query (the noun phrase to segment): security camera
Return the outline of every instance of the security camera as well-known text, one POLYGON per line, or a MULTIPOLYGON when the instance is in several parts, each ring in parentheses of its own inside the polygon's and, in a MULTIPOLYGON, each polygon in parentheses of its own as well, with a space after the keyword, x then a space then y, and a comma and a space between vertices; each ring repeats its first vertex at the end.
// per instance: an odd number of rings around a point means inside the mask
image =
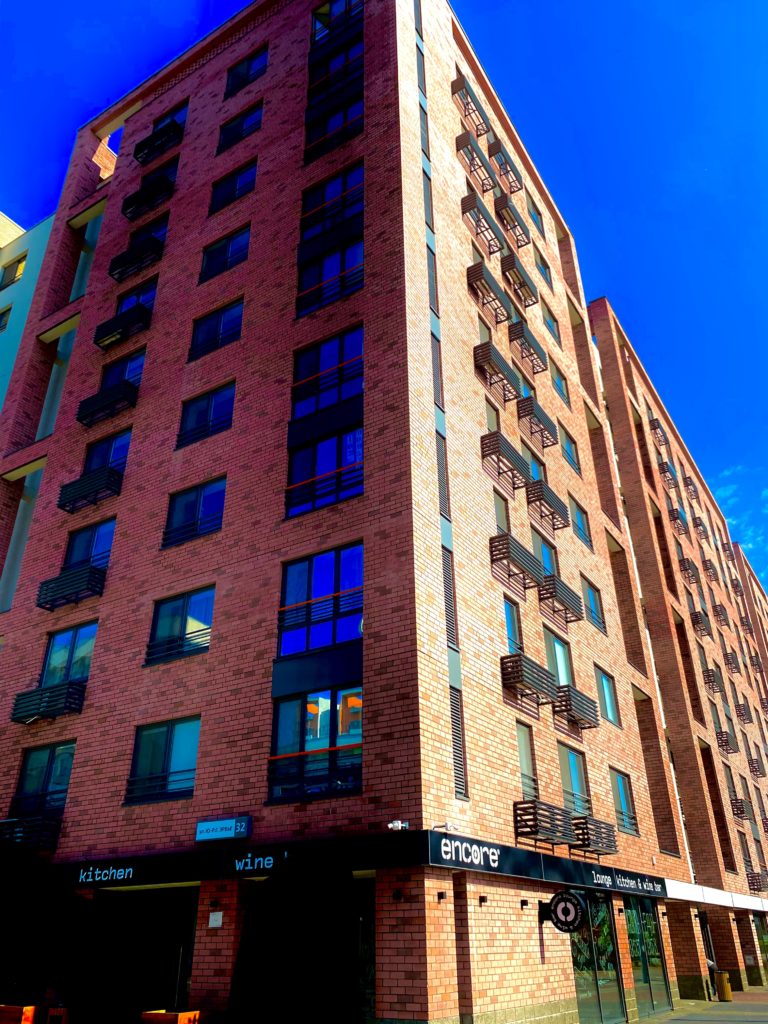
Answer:
POLYGON ((388 823, 387 826, 388 829, 394 831, 409 830, 409 822, 397 819, 388 823))

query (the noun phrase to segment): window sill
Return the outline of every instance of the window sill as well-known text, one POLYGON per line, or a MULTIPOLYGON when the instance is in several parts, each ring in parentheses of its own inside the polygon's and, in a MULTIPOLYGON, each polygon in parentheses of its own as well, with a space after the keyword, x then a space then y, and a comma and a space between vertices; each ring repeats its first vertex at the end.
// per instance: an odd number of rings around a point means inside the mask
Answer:
POLYGON ((141 805, 163 803, 176 800, 187 800, 192 798, 194 794, 194 790, 183 790, 185 791, 172 792, 156 795, 139 796, 128 799, 124 799, 123 806, 128 807, 141 805))
POLYGON ((627 828, 617 824, 617 831, 625 835, 628 835, 634 837, 640 837, 640 833, 639 830, 627 828))
POLYGON ((359 796, 363 793, 362 786, 358 788, 329 793, 307 794, 299 796, 294 795, 282 797, 269 797, 263 802, 263 806, 273 806, 291 804, 304 804, 315 803, 321 800, 336 800, 347 797, 359 796))

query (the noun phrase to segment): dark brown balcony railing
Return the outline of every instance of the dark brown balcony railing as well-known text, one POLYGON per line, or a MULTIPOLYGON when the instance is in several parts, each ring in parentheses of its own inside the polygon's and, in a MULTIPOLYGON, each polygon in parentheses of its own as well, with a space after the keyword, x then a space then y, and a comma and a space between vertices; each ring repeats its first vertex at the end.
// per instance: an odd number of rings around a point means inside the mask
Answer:
POLYGON ((61 814, 53 815, 41 814, 24 817, 11 817, 0 821, 0 846, 9 843, 17 844, 33 849, 51 852, 55 850, 57 845, 62 823, 61 814))
POLYGON ((506 192, 494 199, 494 210, 502 225, 514 241, 518 249, 523 247, 531 242, 530 231, 522 217, 518 212, 511 198, 506 192))
POLYGON ((714 562, 710 559, 705 559, 703 562, 703 566, 708 579, 713 582, 719 582, 719 576, 717 568, 714 562))
POLYGON ((480 102, 465 76, 461 73, 451 84, 451 92, 462 116, 478 138, 486 134, 490 129, 490 122, 480 102))
POLYGON ((695 481, 691 476, 688 475, 684 477, 684 486, 689 496, 692 500, 699 501, 699 494, 698 487, 695 481))
POLYGON ((740 624, 745 634, 750 636, 754 636, 754 629, 752 625, 751 620, 748 616, 740 616, 740 624))
POLYGON ((760 705, 763 712, 768 716, 768 697, 760 697, 760 705))
POLYGON ((727 669, 732 673, 741 674, 741 665, 737 654, 733 651, 729 651, 724 656, 724 661, 727 669))
POLYGON ((522 319, 510 324, 508 328, 508 336, 510 343, 519 346, 521 359, 528 361, 533 373, 537 374, 547 369, 549 360, 546 351, 534 336, 527 324, 522 319))
POLYGON ((122 213, 128 220, 133 221, 158 207, 172 197, 175 187, 175 183, 172 178, 164 174, 156 175, 154 171, 152 178, 144 184, 135 192, 125 197, 122 206, 122 213))
POLYGON ((573 824, 576 835, 576 842, 572 844, 572 848, 599 855, 609 855, 614 854, 618 851, 615 826, 611 823, 605 822, 590 816, 573 816, 573 824))
POLYGON ((662 480, 668 488, 676 488, 678 485, 678 478, 676 469, 672 463, 667 461, 662 461, 657 464, 662 480))
POLYGON ((658 418, 652 418, 649 422, 649 427, 653 436, 658 443, 663 446, 668 446, 669 442, 665 429, 658 418))
POLYGON ((600 723, 597 702, 571 685, 560 687, 559 693, 553 705, 554 714, 562 717, 570 724, 582 729, 598 727, 600 723))
POLYGON ((100 324, 96 329, 93 340, 96 345, 104 351, 113 345, 126 340, 149 327, 152 319, 152 308, 141 303, 136 303, 127 309, 100 324))
POLYGON ((729 755, 738 752, 738 748, 733 741, 731 734, 727 731, 722 729, 715 732, 718 748, 722 754, 729 755))
POLYGON ((155 130, 135 145, 133 155, 138 163, 145 166, 177 145, 181 142, 184 134, 184 125, 175 120, 171 120, 161 127, 155 130))
POLYGON ((58 503, 59 508, 69 513, 74 513, 86 507, 97 504, 103 500, 120 494, 123 480, 123 472, 121 468, 104 466, 84 474, 76 480, 62 486, 60 492, 58 503))
POLYGON ((716 696, 724 691, 724 685, 722 679, 714 668, 708 668, 703 670, 703 677, 705 685, 709 692, 716 696))
POLYGON ((723 604, 719 603, 713 605, 713 613, 715 618, 719 625, 727 627, 729 623, 728 613, 726 608, 723 604))
POLYGON ((138 398, 139 386, 127 379, 110 388, 104 389, 85 399, 79 405, 76 418, 83 426, 90 427, 103 420, 113 417, 125 409, 135 407, 138 398))
POLYGON ((501 256, 501 266, 502 274, 508 279, 524 307, 528 307, 540 301, 537 287, 514 252, 501 256))
POLYGON ((159 261, 162 257, 164 249, 164 241, 151 235, 139 242, 134 243, 124 252, 114 257, 110 263, 108 273, 113 279, 119 283, 159 261))
POLYGON ((522 176, 512 158, 499 139, 495 139, 488 144, 488 155, 498 165, 500 174, 510 193, 520 192, 523 186, 522 176))
POLYGON ((94 596, 100 596, 103 592, 107 568, 89 563, 62 570, 59 576, 40 583, 36 605, 45 610, 52 611, 68 604, 75 604, 94 596))
POLYGON ((522 393, 522 387, 520 377, 491 342, 486 342, 475 346, 473 353, 475 366, 482 374, 487 390, 501 400, 505 405, 509 402, 518 399, 522 393))
POLYGON ((477 262, 470 265, 467 270, 467 281, 468 285, 483 309, 488 309, 493 314, 496 325, 514 319, 514 311, 511 301, 494 277, 492 272, 485 262, 477 262))
POLYGON ((575 846, 578 842, 571 813, 564 808, 549 804, 537 799, 533 799, 514 803, 514 823, 516 839, 520 839, 546 843, 555 846, 560 845, 575 846))
POLYGON ((16 695, 10 719, 17 723, 29 724, 39 719, 53 719, 62 715, 81 712, 84 701, 86 681, 70 681, 50 686, 40 686, 16 695))
POLYGON ((699 581, 700 575, 697 567, 694 561, 686 556, 678 560, 680 571, 686 581, 691 584, 695 584, 699 581))
POLYGON ((704 611, 696 610, 691 613, 691 623, 697 635, 702 636, 707 636, 712 637, 712 629, 709 617, 704 611))
POLYGON ((708 529, 704 519, 700 516, 693 516, 693 527, 699 539, 706 541, 709 537, 708 529))
POLYGON ((515 581, 525 589, 540 586, 545 576, 544 567, 537 557, 515 538, 509 534, 503 533, 490 538, 490 556, 492 566, 497 566, 505 571, 509 581, 515 581))
POLYGON ((736 715, 739 721, 744 724, 748 724, 752 723, 753 719, 750 706, 746 703, 737 703, 735 706, 736 715))
POLYGON ((459 135, 456 139, 456 151, 466 169, 474 179, 484 193, 491 192, 499 185, 494 171, 488 159, 478 143, 474 134, 468 131, 459 135))
POLYGON ((758 671, 762 673, 763 669, 763 665, 760 657, 758 654, 752 653, 750 656, 750 665, 758 671))
POLYGON ((529 481, 526 485, 526 496, 529 507, 535 508, 542 522, 549 526, 554 531, 566 528, 570 525, 570 514, 567 506, 543 479, 529 481))
POLYGON ((536 399, 532 395, 518 400, 517 409, 519 422, 527 421, 531 437, 539 440, 543 448, 554 446, 558 444, 559 437, 557 427, 553 420, 546 414, 536 399))
POLYGON ((686 514, 682 507, 673 507, 668 509, 670 521, 678 534, 685 535, 689 533, 689 527, 686 514))
POLYGON ((731 580, 731 585, 734 592, 737 596, 742 597, 744 596, 744 591, 741 583, 739 579, 734 576, 731 580))
POLYGON ((559 688, 556 678, 551 672, 523 653, 501 656, 501 674, 503 687, 511 693, 520 698, 530 698, 540 705, 552 704, 558 698, 559 688))
POLYGON ((509 496, 514 498, 516 490, 525 487, 531 480, 530 469, 525 459, 498 430, 484 435, 481 439, 481 457, 484 465, 492 470, 493 475, 500 486, 509 496))
POLYGON ((763 892, 768 886, 765 873, 761 872, 756 872, 752 870, 747 870, 746 875, 749 891, 756 893, 763 892))
POLYGON ((746 801, 742 798, 731 796, 730 799, 731 807, 734 817, 743 820, 747 818, 747 814, 746 801))
POLYGON ((476 193, 473 192, 462 198, 461 205, 462 214, 466 219, 477 239, 482 242, 488 254, 492 255, 506 248, 506 238, 485 205, 476 193))
POLYGON ((731 561, 735 561, 735 555, 732 547, 729 542, 722 542, 722 550, 724 555, 727 560, 731 561))
POLYGON ((753 758, 748 758, 748 765, 750 772, 754 778, 761 779, 766 777, 766 771, 763 763, 759 759, 753 758))

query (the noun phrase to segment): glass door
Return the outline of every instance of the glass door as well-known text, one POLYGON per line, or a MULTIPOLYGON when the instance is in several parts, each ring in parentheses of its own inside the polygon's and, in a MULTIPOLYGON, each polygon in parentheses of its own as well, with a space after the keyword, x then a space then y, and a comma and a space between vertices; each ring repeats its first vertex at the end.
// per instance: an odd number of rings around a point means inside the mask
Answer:
POLYGON ((638 1012, 641 1017, 671 1009, 671 1004, 659 928, 654 904, 650 899, 643 897, 625 897, 625 912, 638 1012))
POLYGON ((581 929, 571 935, 572 955, 580 1024, 616 1024, 626 1020, 622 990, 618 972, 617 949, 609 898, 603 893, 581 893, 587 905, 587 917, 581 929))

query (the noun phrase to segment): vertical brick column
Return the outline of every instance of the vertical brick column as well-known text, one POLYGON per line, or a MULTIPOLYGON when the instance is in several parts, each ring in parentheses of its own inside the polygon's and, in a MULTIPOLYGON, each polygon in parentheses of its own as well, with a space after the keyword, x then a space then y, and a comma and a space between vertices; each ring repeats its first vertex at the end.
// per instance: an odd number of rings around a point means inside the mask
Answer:
POLYGON ((626 918, 623 899, 619 896, 614 895, 611 899, 611 909, 616 936, 618 969, 624 993, 627 1021, 631 1024, 639 1018, 635 988, 634 976, 630 952, 629 937, 626 925, 626 918))
POLYGON ((661 948, 663 953, 672 1003, 675 1007, 679 1004, 680 996, 673 942, 669 922, 669 906, 663 902, 658 902, 657 909, 661 943, 661 948))
POLYGON ((710 994, 708 965, 699 924, 696 916, 698 912, 696 906, 686 903, 669 901, 666 905, 669 946, 671 950, 679 995, 683 999, 707 999, 710 994))
POLYGON ((8 551, 24 486, 24 479, 14 481, 0 480, 0 575, 3 568, 8 551))
POLYGON ((728 971, 731 986, 734 991, 742 991, 748 986, 747 973, 734 911, 727 908, 707 907, 707 914, 715 952, 715 958, 718 970, 728 971))
POLYGON ((224 1013, 227 1009, 242 927, 242 911, 239 888, 237 880, 202 881, 200 889, 190 992, 190 1008, 203 1010, 208 1014, 224 1013), (209 915, 213 912, 222 912, 222 926, 215 928, 209 927, 209 915))
POLYGON ((744 959, 747 981, 749 985, 760 986, 765 986, 768 982, 763 965, 755 931, 752 914, 747 911, 736 911, 736 925, 740 944, 744 959))

